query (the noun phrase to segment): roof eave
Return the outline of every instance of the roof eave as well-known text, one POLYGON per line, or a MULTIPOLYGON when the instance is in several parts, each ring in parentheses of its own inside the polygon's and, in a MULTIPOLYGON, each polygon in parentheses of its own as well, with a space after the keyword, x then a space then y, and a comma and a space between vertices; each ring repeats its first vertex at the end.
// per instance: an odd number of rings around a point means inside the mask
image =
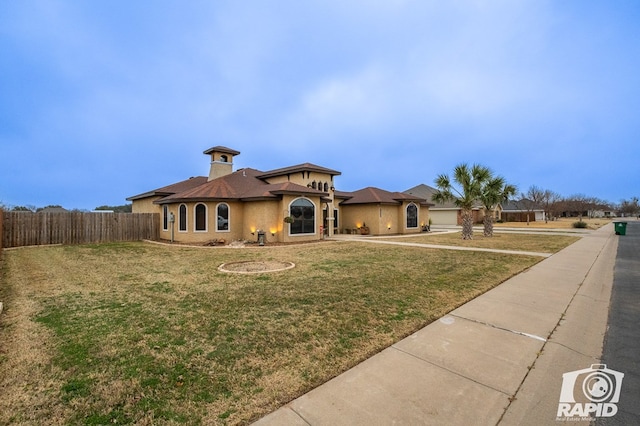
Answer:
POLYGON ((126 200, 131 201, 147 198, 153 197, 155 196, 164 197, 174 194, 170 192, 163 192, 151 191, 145 193, 136 195, 126 198, 126 200))
POLYGON ((188 198, 173 198, 167 199, 165 198, 154 201, 153 204, 163 205, 164 204, 187 203, 199 202, 222 201, 228 202, 231 201, 238 201, 242 199, 236 198, 210 197, 190 197, 188 198))

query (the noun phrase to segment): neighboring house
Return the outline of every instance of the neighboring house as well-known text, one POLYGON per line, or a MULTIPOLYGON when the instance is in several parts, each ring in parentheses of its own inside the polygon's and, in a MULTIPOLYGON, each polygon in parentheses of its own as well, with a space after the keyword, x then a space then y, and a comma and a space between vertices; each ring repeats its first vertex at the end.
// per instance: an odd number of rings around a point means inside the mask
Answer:
POLYGON ((298 242, 318 240, 323 234, 331 235, 362 227, 365 223, 373 235, 421 232, 420 224, 428 223, 428 202, 418 197, 371 188, 349 193, 335 190, 334 179, 340 172, 309 163, 264 172, 250 168, 233 171, 233 157, 241 153, 220 145, 203 152, 211 157, 209 177, 196 177, 127 198, 131 202, 133 213, 149 212, 160 213, 162 219, 160 234, 162 239, 193 243, 202 243, 213 240, 255 240, 260 231, 265 233, 266 242, 298 242))
POLYGON ((520 200, 511 200, 502 204, 502 209, 501 220, 505 222, 511 222, 544 221, 545 216, 544 209, 536 204, 532 201, 527 199, 522 199, 520 200))
MULTIPOLYGON (((429 215, 432 225, 462 225, 462 219, 461 208, 457 206, 453 201, 442 203, 436 203, 432 201, 432 196, 439 190, 425 184, 420 184, 403 192, 406 194, 422 198, 433 204, 429 207, 429 215)), ((480 202, 476 202, 472 209, 473 223, 482 223, 485 215, 485 209, 480 202)), ((493 212, 495 220, 500 218, 501 206, 497 205, 493 212)))

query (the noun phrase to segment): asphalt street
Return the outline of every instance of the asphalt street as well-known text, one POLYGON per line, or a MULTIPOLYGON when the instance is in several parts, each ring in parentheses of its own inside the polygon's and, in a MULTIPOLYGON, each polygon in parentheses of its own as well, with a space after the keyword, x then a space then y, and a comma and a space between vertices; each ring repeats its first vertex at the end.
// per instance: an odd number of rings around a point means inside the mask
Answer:
POLYGON ((625 373, 621 384, 617 415, 610 417, 601 417, 597 419, 596 425, 640 425, 640 222, 633 219, 627 222, 626 235, 619 236, 618 248, 615 265, 607 332, 605 336, 602 361, 610 369, 625 373))

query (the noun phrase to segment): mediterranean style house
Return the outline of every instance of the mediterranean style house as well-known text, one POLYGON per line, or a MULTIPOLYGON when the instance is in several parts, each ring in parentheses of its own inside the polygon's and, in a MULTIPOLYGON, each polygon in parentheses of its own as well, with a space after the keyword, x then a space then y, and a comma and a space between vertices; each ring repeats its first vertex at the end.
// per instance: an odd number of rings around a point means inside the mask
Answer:
POLYGON ((341 172, 308 163, 263 172, 252 168, 233 170, 233 158, 241 152, 222 146, 216 146, 203 152, 211 158, 209 176, 192 178, 127 198, 131 202, 133 213, 159 213, 162 219, 160 234, 162 239, 188 243, 206 243, 212 241, 257 240, 260 235, 266 242, 300 242, 313 241, 338 233, 369 233, 374 235, 419 233, 428 224, 430 203, 425 199, 417 196, 370 187, 353 192, 336 191, 333 178, 341 172))

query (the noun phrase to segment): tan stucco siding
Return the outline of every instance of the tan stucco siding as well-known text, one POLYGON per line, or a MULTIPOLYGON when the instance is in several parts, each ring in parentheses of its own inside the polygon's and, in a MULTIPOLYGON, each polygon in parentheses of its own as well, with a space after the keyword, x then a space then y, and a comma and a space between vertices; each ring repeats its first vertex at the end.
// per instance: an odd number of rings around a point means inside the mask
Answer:
POLYGON ((409 203, 404 203, 401 205, 386 205, 372 204, 352 205, 342 206, 340 212, 341 216, 340 231, 343 233, 349 233, 365 224, 369 228, 371 235, 382 235, 403 234, 418 233, 422 230, 421 226, 428 222, 428 207, 422 207, 418 204, 415 204, 418 209, 418 227, 414 228, 407 228, 407 221, 406 210, 409 203))
POLYGON ((156 197, 150 197, 132 201, 132 213, 160 213, 162 209, 160 205, 152 203, 162 197, 154 196, 156 197))
MULTIPOLYGON (((306 173, 308 172, 296 172, 288 175, 278 176, 266 179, 269 184, 276 184, 281 183, 290 182, 304 186, 316 182, 316 187, 320 182, 324 186, 325 181, 327 183, 329 188, 333 185, 331 175, 322 173, 314 172, 306 173)), ((316 188, 320 190, 323 190, 323 188, 316 188)))
POLYGON ((419 223, 421 227, 428 225, 429 225, 430 215, 431 214, 429 206, 420 206, 420 210, 419 223))
MULTIPOLYGON (((305 197, 315 205, 315 224, 313 232, 300 235, 291 235, 289 225, 284 222, 284 217, 289 215, 289 206, 292 201, 300 197, 287 195, 281 200, 274 200, 243 202, 225 202, 229 207, 228 230, 217 229, 217 207, 223 202, 193 202, 168 205, 168 211, 176 217, 173 226, 173 241, 198 244, 211 241, 224 239, 227 243, 236 240, 257 241, 259 231, 265 231, 265 243, 282 242, 300 242, 318 240, 320 237, 319 228, 322 224, 322 204, 319 197, 305 197), (195 210, 198 203, 206 206, 206 230, 196 230, 196 215, 195 210), (179 214, 180 205, 185 205, 187 210, 187 216, 186 230, 182 231, 179 228, 180 221, 179 214)), ((171 240, 172 235, 170 222, 168 228, 160 230, 161 238, 167 240, 171 240)), ((159 211, 162 217, 161 206, 159 211)))
MULTIPOLYGON (((185 203, 167 205, 169 214, 173 213, 175 220, 173 224, 173 240, 178 242, 195 243, 203 243, 215 240, 224 240, 227 242, 242 239, 243 233, 243 207, 241 203, 233 202, 226 203, 229 207, 228 230, 217 230, 217 208, 220 202, 193 202, 189 203, 185 203), (206 225, 205 230, 196 230, 195 206, 202 203, 206 208, 206 225), (180 219, 179 216, 179 207, 183 204, 187 207, 187 216, 186 230, 182 232, 179 228, 180 219)), ((169 222, 168 230, 164 230, 161 225, 160 235, 162 239, 171 240, 171 223, 169 222)), ((162 209, 161 212, 160 210, 162 224, 162 209)))
POLYGON ((345 232, 351 232, 351 230, 361 227, 365 224, 370 227, 374 224, 378 222, 379 212, 378 205, 360 204, 356 205, 352 205, 342 206, 340 212, 342 215, 340 227, 345 232))
POLYGON ((281 241, 282 235, 282 221, 283 215, 281 211, 279 199, 272 201, 257 201, 244 203, 244 218, 242 223, 243 233, 243 239, 249 241, 257 241, 259 231, 265 231, 265 243, 281 241))
POLYGON ((400 214, 403 209, 399 206, 383 205, 379 207, 379 219, 377 228, 374 233, 373 229, 371 233, 377 235, 392 234, 396 234, 401 233, 402 218, 400 214))

